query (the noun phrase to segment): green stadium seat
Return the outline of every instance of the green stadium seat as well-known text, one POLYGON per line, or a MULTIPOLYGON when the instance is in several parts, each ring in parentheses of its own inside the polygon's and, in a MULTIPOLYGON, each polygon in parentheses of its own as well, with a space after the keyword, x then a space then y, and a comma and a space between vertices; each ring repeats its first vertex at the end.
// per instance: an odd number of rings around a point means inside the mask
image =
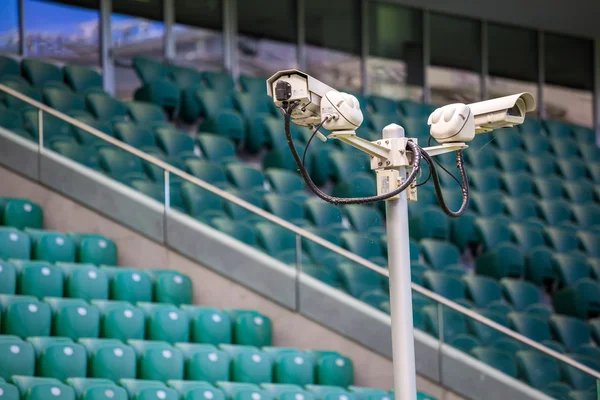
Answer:
MULTIPOLYGON (((248 223, 253 222, 260 222, 265 220, 261 217, 259 217, 243 207, 238 206, 228 201, 223 204, 223 207, 228 215, 234 220, 240 220, 248 223)), ((257 193, 236 189, 229 189, 226 191, 259 208, 262 208, 262 204, 261 197, 257 193)))
POLYGON ((482 170, 490 168, 495 168, 497 164, 496 155, 496 150, 492 147, 487 147, 487 146, 480 149, 469 149, 463 152, 466 162, 472 167, 478 170, 482 170))
POLYGON ((225 395, 222 390, 216 388, 209 383, 201 381, 183 381, 171 380, 167 382, 169 387, 177 391, 177 392, 181 397, 181 399, 190 400, 225 400, 225 395))
POLYGON ((255 346, 257 347, 270 346, 272 341, 272 324, 270 318, 254 310, 226 309, 225 312, 228 313, 232 322, 232 342, 238 345, 255 346))
POLYGON ((17 112, 13 110, 7 109, 0 109, 0 126, 9 130, 20 130, 24 129, 23 121, 21 115, 17 112))
POLYGON ((535 177, 540 178, 547 178, 553 176, 557 171, 556 164, 554 158, 550 155, 546 153, 542 153, 537 155, 530 155, 527 159, 529 170, 535 177))
POLYGON ((465 286, 462 280, 455 277, 449 276, 443 273, 434 271, 428 271, 424 273, 424 286, 429 289, 451 300, 465 299, 465 286))
POLYGON ((507 172, 501 175, 501 180, 502 178, 501 185, 502 189, 512 196, 518 197, 533 194, 534 192, 534 182, 532 178, 527 172, 515 173, 511 172, 507 172))
POLYGON ((581 205, 575 204, 571 206, 571 212, 578 226, 582 228, 587 229, 591 228, 595 226, 600 226, 600 206, 596 204, 589 204, 581 205))
POLYGON ((175 346, 181 351, 184 356, 185 362, 185 376, 186 380, 190 380, 208 382, 213 384, 219 381, 227 381, 230 377, 230 356, 225 351, 219 350, 214 345, 206 344, 179 343, 175 346))
POLYGON ((53 324, 52 335, 55 336, 67 337, 73 340, 77 340, 81 338, 94 338, 99 336, 100 328, 100 315, 98 309, 94 306, 81 299, 71 299, 46 297, 44 301, 51 306, 53 313, 53 324))
POLYGON ((360 298, 363 294, 372 290, 381 288, 382 284, 382 276, 376 272, 357 264, 350 262, 340 262, 337 266, 338 275, 343 286, 349 294, 355 297, 360 298))
POLYGON ((515 244, 503 242, 494 246, 494 248, 486 251, 478 257, 475 262, 475 270, 477 274, 483 275, 498 279, 505 277, 520 277, 524 274, 525 264, 524 256, 521 250, 515 244))
POLYGON ((108 275, 110 279, 110 299, 125 301, 132 303, 141 302, 151 302, 153 295, 153 284, 152 279, 146 272, 132 268, 122 267, 101 267, 108 275))
POLYGON ((151 131, 147 127, 139 126, 131 122, 123 121, 124 122, 119 122, 114 125, 114 129, 115 137, 124 142, 136 148, 152 148, 157 146, 155 138, 151 131))
POLYGON ((437 107, 430 104, 426 104, 417 102, 410 100, 405 99, 398 102, 399 107, 402 114, 406 116, 413 117, 427 118, 437 107))
MULTIPOLYGON (((470 332, 482 342, 487 345, 490 345, 506 336, 498 331, 483 324, 479 323, 468 317, 467 322, 470 332)), ((483 316, 503 326, 508 327, 508 322, 506 316, 496 311, 485 309, 481 309, 477 311, 483 316)))
POLYGON ((192 283, 190 277, 174 270, 146 270, 153 277, 154 283, 154 301, 157 303, 169 303, 178 306, 184 304, 191 304, 193 300, 193 292, 192 283))
POLYGON ((114 122, 127 120, 128 107, 122 102, 114 98, 107 94, 99 93, 91 93, 86 96, 86 102, 88 110, 99 120, 113 121, 114 122))
MULTIPOLYGON (((164 65, 164 76, 151 73, 144 73, 138 68, 140 63, 136 63, 140 58, 135 56, 133 63, 138 76, 142 79, 143 85, 136 90, 134 94, 134 99, 138 101, 152 103, 164 108, 167 113, 174 115, 179 108, 181 92, 177 85, 167 78, 168 67, 164 65)), ((154 71, 144 71, 147 72, 156 72, 154 71)))
POLYGON ((219 93, 207 90, 196 90, 193 95, 194 101, 198 103, 199 114, 205 118, 198 126, 198 132, 211 132, 223 137, 229 138, 237 143, 243 142, 246 136, 245 131, 244 121, 242 117, 233 107, 233 102, 231 95, 219 93))
POLYGON ((497 369, 508 376, 515 378, 517 377, 517 367, 513 357, 505 352, 494 348, 476 347, 471 350, 469 353, 479 360, 497 369))
POLYGON ((551 340, 551 334, 549 325, 546 319, 538 316, 525 313, 509 313, 507 316, 510 328, 535 341, 540 342, 551 340))
POLYGON ((0 198, 0 212, 2 225, 22 229, 28 228, 41 229, 43 225, 43 209, 38 205, 26 199, 8 198, 0 198))
POLYGON ((512 237, 513 242, 519 246, 526 254, 536 248, 545 247, 546 243, 541 229, 526 223, 512 223, 509 227, 512 237))
POLYGON ((101 313, 101 324, 100 337, 110 339, 117 339, 124 342, 130 339, 144 339, 145 333, 145 320, 144 313, 139 309, 124 301, 113 301, 93 300, 92 304, 98 307, 101 313))
POLYGON ((566 182, 563 184, 564 192, 567 198, 573 203, 579 204, 583 204, 588 203, 594 201, 594 190, 593 185, 588 182, 581 181, 579 182, 566 182))
POLYGON ((572 131, 570 125, 561 121, 553 120, 545 120, 541 122, 544 129, 547 133, 550 138, 557 139, 567 139, 571 138, 572 131))
POLYGON ((560 225, 565 222, 569 222, 571 219, 571 212, 570 208, 569 203, 563 200, 560 199, 556 200, 540 200, 538 203, 538 212, 541 217, 550 225, 560 225))
POLYGON ((77 263, 88 263, 96 265, 117 265, 117 247, 113 240, 98 234, 76 233, 69 233, 68 235, 75 243, 77 247, 77 263))
POLYGON ((345 388, 335 385, 306 385, 305 388, 315 399, 322 400, 355 400, 359 397, 356 394, 348 392, 345 388))
POLYGON ((55 140, 50 144, 51 149, 60 154, 85 166, 94 170, 100 171, 98 156, 95 149, 89 146, 81 146, 72 139, 66 140, 55 140))
POLYGON ((493 249, 498 245, 511 242, 511 232, 508 224, 503 223, 503 221, 492 217, 486 218, 478 218, 475 223, 475 228, 476 234, 483 247, 484 250, 493 249))
POLYGON ((555 360, 536 351, 532 350, 518 351, 516 355, 517 366, 520 378, 531 386, 537 389, 544 389, 549 383, 560 380, 560 368, 555 360))
POLYGON ((3 398, 3 400, 20 400, 20 398, 19 391, 17 387, 11 384, 5 382, 0 379, 0 392, 3 398))
POLYGON ((208 161, 225 164, 236 161, 236 150, 234 142, 230 139, 209 133, 202 133, 197 136, 196 141, 202 153, 203 158, 207 159, 208 161))
POLYGON ((344 230, 342 224, 343 216, 342 211, 339 207, 316 198, 310 198, 304 202, 304 212, 307 219, 316 226, 329 229, 344 230))
POLYGON ((94 92, 102 92, 103 86, 102 76, 98 72, 93 69, 81 66, 73 65, 66 65, 63 69, 65 77, 65 82, 77 93, 84 94, 94 92))
POLYGON ((178 66, 174 65, 170 65, 169 68, 168 75, 175 84, 181 89, 183 89, 201 86, 203 78, 202 73, 195 69, 178 66))
POLYGON ((214 308, 183 305, 182 309, 188 314, 190 322, 190 338, 192 342, 199 343, 203 343, 215 345, 223 343, 232 343, 232 327, 229 315, 214 308))
POLYGON ((579 279, 565 288, 554 293, 552 299, 553 306, 556 312, 581 318, 586 319, 600 314, 600 284, 596 281, 586 277, 579 279))
POLYGON ((0 78, 4 78, 6 76, 16 75, 16 76, 20 75, 20 64, 18 60, 9 56, 0 56, 0 78))
POLYGON ((107 379, 117 383, 120 379, 133 379, 136 375, 136 356, 134 350, 117 339, 80 339, 79 343, 85 347, 88 355, 88 373, 89 377, 107 379))
POLYGON ((218 210, 220 211, 223 207, 223 200, 218 196, 189 182, 186 182, 181 185, 181 198, 185 211, 190 215, 197 218, 206 212, 218 210))
MULTIPOLYGON (((468 329, 465 317, 461 314, 448 308, 443 308, 443 338, 444 342, 449 342, 454 338, 468 333, 468 329)), ((429 305, 422 308, 425 318, 425 327, 427 331, 437 338, 440 337, 439 327, 438 308, 436 305, 429 305)))
POLYGON ((272 382, 273 362, 269 356, 255 347, 251 346, 229 345, 221 345, 220 349, 228 353, 231 360, 230 371, 232 380, 237 382, 258 384, 272 382))
POLYGON ((296 237, 294 233, 269 222, 258 222, 255 226, 257 241, 259 247, 264 249, 268 254, 275 257, 277 254, 287 250, 295 249, 296 243, 296 237))
POLYGON ((265 80, 261 78, 244 75, 239 76, 239 81, 243 91, 256 95, 263 95, 267 93, 266 87, 265 80))
POLYGON ((123 387, 127 392, 129 396, 129 399, 142 400, 154 400, 158 399, 163 400, 179 400, 179 397, 176 391, 166 386, 165 383, 157 380, 147 380, 123 379, 119 381, 119 385, 123 387))
POLYGON ((483 193, 471 193, 471 205, 473 210, 482 217, 489 217, 503 214, 505 210, 504 202, 505 196, 502 192, 494 191, 493 192, 483 193))
POLYGON ((189 342, 189 320, 187 314, 171 304, 164 304, 139 302, 137 306, 146 313, 146 338, 150 340, 167 342, 171 344, 178 342, 189 342))
MULTIPOLYGON (((579 151, 586 162, 591 163, 595 163, 597 164, 600 159, 600 147, 590 145, 590 143, 586 143, 580 142, 579 145, 579 151)), ((592 173, 592 177, 597 176, 592 173)), ((588 168, 590 167, 588 164, 588 168)))
POLYGON ((520 150, 522 143, 521 135, 517 128, 504 128, 499 134, 495 135, 492 144, 504 151, 508 151, 515 150, 515 151, 520 150))
POLYGON ((355 232, 343 232, 340 236, 341 242, 340 240, 341 246, 361 257, 368 259, 374 257, 381 257, 382 254, 380 246, 378 242, 369 236, 355 232))
POLYGON ((17 376, 12 377, 11 382, 25 395, 21 398, 24 400, 45 400, 49 399, 56 400, 77 400, 74 391, 71 387, 64 384, 57 379, 49 378, 22 376, 17 376))
POLYGON ((543 393, 553 398, 560 399, 564 399, 568 400, 568 395, 572 388, 568 385, 562 382, 554 382, 546 386, 543 393))
POLYGON ((65 113, 69 113, 75 111, 86 111, 85 99, 82 95, 78 95, 68 90, 64 90, 56 88, 47 88, 43 90, 43 99, 46 104, 60 112, 65 113))
POLYGON ((258 246, 255 232, 250 224, 242 222, 237 222, 227 217, 215 217, 210 222, 211 226, 220 231, 250 246, 254 247, 258 246))
POLYGON ((466 294, 467 298, 473 302, 478 307, 483 308, 491 303, 502 299, 502 290, 499 284, 493 279, 481 276, 469 276, 462 278, 465 285, 466 294))
POLYGON ((266 95, 262 96, 256 96, 246 93, 237 92, 233 94, 234 103, 236 108, 244 118, 246 126, 246 138, 244 146, 250 153, 254 153, 263 148, 266 144, 266 134, 264 126, 265 121, 279 116, 274 113, 274 107, 272 99, 266 95))
MULTIPOLYGON (((102 139, 95 136, 81 129, 73 127, 73 132, 76 139, 83 145, 91 146, 97 149, 104 147, 110 147, 112 145, 102 139)), ((111 124, 105 121, 96 121, 90 116, 77 116, 75 119, 109 136, 114 137, 114 133, 111 124)))
POLYGON ((31 336, 49 336, 51 331, 51 311, 48 305, 39 301, 34 297, 21 295, 17 296, 5 295, 0 295, 0 302, 3 312, 2 324, 4 334, 15 335, 23 338, 31 336))
POLYGON ((7 259, 30 259, 31 255, 31 244, 29 235, 15 228, 4 227, 0 227, 0 258, 7 259))
POLYGON ((554 249, 556 252, 563 253, 571 252, 579 247, 579 241, 576 235, 572 233, 568 230, 561 227, 546 227, 543 231, 544 236, 546 241, 550 247, 554 249))
POLYGON ((338 182, 333 188, 332 195, 336 197, 366 197, 376 195, 377 192, 375 178, 369 174, 360 174, 353 177, 351 181, 338 182))
MULTIPOLYGON (((7 81, 3 78, 2 84, 27 96, 37 101, 42 102, 42 97, 41 90, 32 87, 28 84, 19 82, 7 81)), ((3 103, 10 109, 19 112, 29 109, 34 109, 31 105, 15 97, 6 95, 0 97, 0 99, 3 99, 3 103)))
POLYGON ((371 95, 368 99, 368 103, 373 109, 374 113, 385 114, 397 114, 399 110, 398 104, 395 100, 381 96, 371 95))
POLYGON ((552 177, 538 178, 534 178, 534 192, 538 197, 548 199, 552 199, 561 198, 563 195, 563 180, 556 177, 550 176, 552 177))
POLYGON ((484 345, 478 338, 468 334, 460 334, 451 339, 449 345, 466 353, 469 353, 473 348, 484 345))
POLYGON ((31 337, 27 340, 32 344, 36 351, 37 356, 36 371, 37 376, 53 378, 63 381, 71 377, 85 377, 87 373, 87 354, 85 348, 80 344, 71 342, 71 339, 62 337, 31 337))
POLYGON ((361 205, 348 205, 344 207, 344 212, 355 231, 366 233, 384 231, 383 224, 384 226, 384 218, 377 209, 361 205))
POLYGON ((478 242, 475 227, 475 222, 478 217, 471 211, 468 210, 460 219, 453 219, 450 223, 450 240, 461 249, 461 251, 478 242))
POLYGON ((579 239, 580 247, 587 255, 591 257, 600 258, 600 232, 591 232, 581 231, 577 233, 577 238, 579 239))
POLYGON ((580 391, 582 390, 573 390, 569 392, 569 396, 567 400, 595 400, 597 399, 596 395, 594 391, 586 390, 580 391))
POLYGON ((40 261, 32 261, 16 260, 12 263, 18 268, 17 290, 19 294, 35 296, 40 299, 44 297, 62 297, 63 293, 63 275, 61 269, 46 262, 40 261))
POLYGON ((157 143, 160 149, 164 151, 167 156, 171 157, 175 157, 187 152, 188 153, 194 153, 194 141, 187 133, 170 128, 158 128, 155 133, 157 143))
POLYGON ((330 153, 329 157, 332 169, 332 178, 334 182, 346 182, 352 180, 357 174, 370 172, 367 157, 354 153, 339 151, 334 151, 330 153))
POLYGON ((30 343, 26 342, 15 336, 7 335, 0 335, 0 382, 2 382, 2 378, 7 379, 14 375, 24 375, 31 376, 35 375, 35 353, 33 347, 30 343))
POLYGON ((347 389, 356 396, 358 400, 391 400, 392 398, 389 393, 383 390, 364 387, 351 386, 347 389))
MULTIPOLYGON (((565 364, 561 364, 562 373, 565 380, 572 387, 577 390, 588 390, 595 394, 597 385, 597 380, 592 376, 579 370, 565 364)), ((591 356, 576 354, 570 354, 569 356, 576 361, 596 371, 600 371, 600 361, 591 357, 591 356)))
POLYGON ((135 173, 144 174, 144 171, 141 159, 132 154, 116 148, 104 148, 99 150, 99 164, 101 168, 114 178, 118 180, 123 180, 128 173, 135 173))
POLYGON ((329 386, 346 387, 354 384, 354 366, 351 359, 337 352, 331 351, 308 351, 308 356, 312 358, 315 366, 315 384, 321 386, 309 385, 304 386, 308 391, 315 392, 315 388, 321 388, 329 386))
MULTIPOLYGON (((549 322, 550 330, 554 338, 564 345, 567 350, 573 352, 582 346, 588 345, 593 341, 589 330, 584 320, 564 315, 554 315, 550 317, 549 322)), ((559 314, 562 311, 556 310, 559 314)))
POLYGON ((198 178, 221 188, 225 188, 228 184, 224 169, 219 165, 215 163, 198 159, 189 159, 185 161, 186 171, 198 178))
POLYGON ((493 170, 488 170, 482 171, 476 170, 469 173, 470 184, 474 190, 481 192, 488 192, 501 189, 501 185, 500 174, 493 170))
POLYGON ((265 171, 265 177, 271 188, 278 193, 292 195, 296 192, 303 192, 305 188, 303 179, 297 174, 287 170, 271 168, 265 171))
POLYGON ((274 215, 292 223, 298 225, 304 224, 304 214, 302 204, 286 196, 273 193, 270 193, 263 196, 264 209, 274 215))
POLYGON ((230 165, 225 166, 225 172, 228 180, 236 187, 241 190, 254 190, 258 192, 266 191, 265 186, 264 174, 259 170, 251 167, 238 164, 230 165))
POLYGON ((62 82, 64 77, 62 69, 54 64, 49 63, 34 59, 25 59, 21 62, 22 74, 33 86, 41 88, 46 84, 52 82, 62 82))
POLYGON ((539 288, 531 283, 521 280, 509 278, 505 278, 500 281, 504 298, 513 306, 516 311, 523 311, 528 307, 532 305, 542 303, 542 296, 539 288))
POLYGON ((579 153, 578 142, 571 138, 550 138, 550 144, 552 151, 557 159, 558 162, 574 157, 579 157, 582 155, 579 153))
POLYGON ((106 399, 123 400, 128 400, 128 395, 124 388, 117 386, 112 380, 96 378, 70 378, 66 381, 74 390, 77 398, 83 400, 102 400, 106 399))
POLYGON ((235 87, 235 83, 233 79, 229 74, 225 72, 209 71, 204 71, 202 74, 205 82, 207 86, 214 90, 224 92, 232 91, 235 87))
MULTIPOLYGON (((0 295, 13 295, 16 293, 17 283, 17 267, 12 263, 0 260, 0 295)), ((0 241, 2 232, 0 230, 0 241)))
POLYGON ((128 113, 132 121, 136 122, 138 124, 152 128, 164 126, 166 125, 166 118, 162 109, 155 104, 139 101, 132 101, 127 103, 128 113))
POLYGON ((268 385, 272 389, 276 389, 279 393, 274 394, 281 395, 282 391, 301 391, 300 386, 314 383, 314 369, 311 359, 297 349, 278 347, 264 347, 263 350, 271 359, 273 363, 273 381, 280 385, 268 385), (298 385, 295 389, 292 385, 298 385))
POLYGON ((128 340, 128 344, 134 348, 138 358, 138 368, 137 375, 138 379, 153 380, 164 382, 171 379, 178 380, 182 380, 184 376, 184 359, 181 350, 173 347, 166 342, 156 341, 128 340))
POLYGON ((216 387, 223 391, 228 399, 233 400, 249 400, 253 399, 264 400, 273 400, 274 398, 271 393, 261 390, 259 386, 251 383, 233 382, 217 382, 216 387))
POLYGON ((26 231, 30 236, 32 241, 32 260, 41 260, 53 263, 56 262, 76 262, 76 246, 72 239, 65 235, 59 232, 47 231, 27 228, 26 231))
POLYGON ((581 161, 580 156, 562 160, 558 160, 556 163, 558 172, 561 176, 567 180, 579 180, 585 178, 587 174, 587 167, 585 162, 582 159, 581 161))
POLYGON ((460 263, 460 253, 457 247, 448 242, 432 239, 424 239, 420 241, 420 250, 424 257, 425 262, 433 268, 438 270, 442 270, 450 266, 455 265, 460 263))

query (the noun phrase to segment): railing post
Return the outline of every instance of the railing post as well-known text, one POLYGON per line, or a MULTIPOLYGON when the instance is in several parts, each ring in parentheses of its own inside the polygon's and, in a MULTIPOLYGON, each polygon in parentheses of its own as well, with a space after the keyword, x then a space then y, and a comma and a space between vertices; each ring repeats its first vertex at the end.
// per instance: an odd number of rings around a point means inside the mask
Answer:
POLYGON ((38 109, 38 138, 39 152, 41 153, 43 149, 44 145, 44 132, 43 115, 43 111, 40 109, 38 109))
POLYGON ((443 383, 443 370, 442 366, 444 357, 443 353, 444 341, 444 326, 443 307, 444 307, 441 303, 437 303, 437 313, 438 335, 439 342, 438 361, 438 378, 440 383, 443 383))
POLYGON ((300 306, 300 278, 302 270, 302 238, 298 233, 295 236, 296 241, 295 242, 295 252, 296 260, 295 264, 296 272, 295 289, 295 293, 296 311, 299 312, 300 306))
POLYGON ((163 242, 167 244, 167 232, 168 212, 170 208, 170 174, 168 170, 164 170, 164 206, 163 229, 163 242))

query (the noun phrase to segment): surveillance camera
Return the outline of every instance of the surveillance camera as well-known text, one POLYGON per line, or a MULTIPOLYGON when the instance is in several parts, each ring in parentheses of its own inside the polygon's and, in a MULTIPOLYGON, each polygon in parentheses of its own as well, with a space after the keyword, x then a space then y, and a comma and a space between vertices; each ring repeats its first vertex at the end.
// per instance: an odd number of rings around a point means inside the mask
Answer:
POLYGON ((489 100, 468 105, 462 104, 450 104, 437 109, 429 116, 427 124, 431 126, 430 133, 439 143, 466 142, 473 140, 476 134, 487 132, 500 128, 516 126, 523 123, 527 112, 535 111, 535 100, 529 92, 489 100))
POLYGON ((296 69, 280 71, 267 80, 267 92, 277 106, 281 107, 292 102, 299 102, 293 111, 291 116, 294 124, 306 126, 318 125, 324 120, 323 127, 331 131, 355 131, 363 121, 363 117, 359 103, 355 96, 335 90, 307 74, 296 69))

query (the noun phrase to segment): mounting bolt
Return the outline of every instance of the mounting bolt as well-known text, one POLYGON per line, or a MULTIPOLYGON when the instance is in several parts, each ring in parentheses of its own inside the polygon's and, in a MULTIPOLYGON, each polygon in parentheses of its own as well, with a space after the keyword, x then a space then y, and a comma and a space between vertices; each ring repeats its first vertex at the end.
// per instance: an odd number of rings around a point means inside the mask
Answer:
POLYGON ((399 151, 401 155, 404 155, 405 153, 405 151, 403 150, 401 150, 399 151))
POLYGON ((389 140, 387 140, 386 139, 385 144, 389 144, 389 140))
POLYGON ((380 162, 379 161, 378 166, 382 166, 382 162, 380 162))
POLYGON ((381 145, 381 141, 377 141, 377 144, 380 145, 381 145))
POLYGON ((386 165, 390 165, 391 162, 390 161, 386 161, 386 165))

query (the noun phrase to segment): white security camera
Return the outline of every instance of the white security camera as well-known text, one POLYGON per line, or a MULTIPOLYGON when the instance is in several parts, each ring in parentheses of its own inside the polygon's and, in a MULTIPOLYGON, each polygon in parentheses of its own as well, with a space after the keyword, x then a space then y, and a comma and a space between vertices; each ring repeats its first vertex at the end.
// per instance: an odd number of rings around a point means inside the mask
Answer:
POLYGON ((487 132, 496 129, 515 126, 523 123, 528 112, 534 111, 536 107, 534 97, 529 93, 518 94, 471 104, 455 104, 447 105, 437 109, 429 116, 428 123, 431 127, 430 133, 439 143, 466 142, 473 140, 475 134, 487 132))
POLYGON ((291 115, 294 124, 305 126, 317 126, 324 120, 323 127, 331 131, 354 131, 361 125, 363 118, 359 103, 355 96, 337 91, 307 74, 295 69, 291 69, 278 72, 267 80, 267 92, 273 99, 276 105, 280 107, 293 102, 298 102, 291 115))

